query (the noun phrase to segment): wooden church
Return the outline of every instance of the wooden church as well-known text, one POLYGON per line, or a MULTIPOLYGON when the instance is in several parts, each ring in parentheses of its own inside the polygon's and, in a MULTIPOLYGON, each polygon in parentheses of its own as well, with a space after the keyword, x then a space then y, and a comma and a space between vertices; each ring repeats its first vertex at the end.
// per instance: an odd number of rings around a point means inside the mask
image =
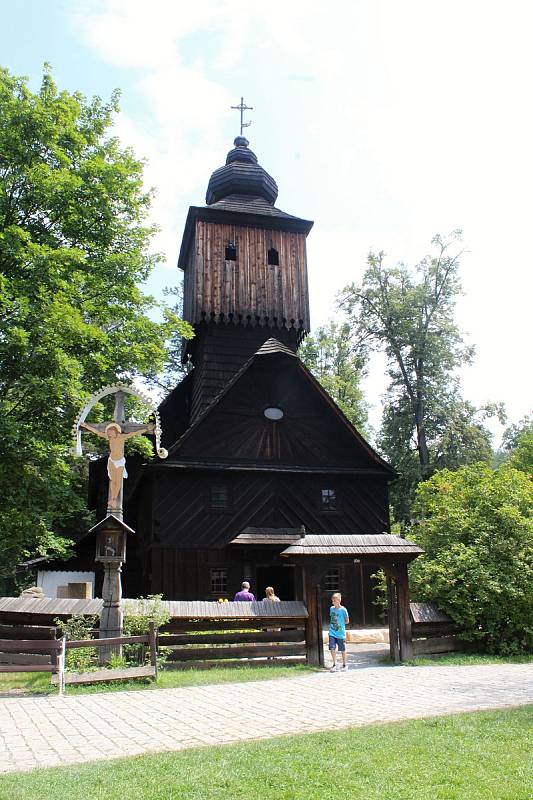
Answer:
MULTIPOLYGON (((279 553, 305 533, 378 534, 389 531, 388 483, 396 476, 392 468, 370 447, 299 359, 298 348, 310 328, 306 242, 313 223, 285 213, 275 206, 278 192, 275 180, 260 166, 246 139, 237 137, 224 165, 212 174, 207 188, 206 205, 189 208, 178 263, 184 274, 184 318, 194 326, 195 337, 185 345, 183 356, 193 367, 159 407, 168 459, 127 467, 131 477, 125 482, 125 518, 136 534, 130 537, 123 577, 125 597, 160 592, 167 599, 231 599, 246 578, 259 600, 269 584, 282 599, 302 598, 301 568, 287 564, 279 553)), ((379 611, 373 603, 372 565, 356 563, 331 567, 321 581, 326 606, 333 590, 341 590, 354 624, 376 624, 379 611)), ((92 483, 93 507, 105 503, 106 485, 103 463, 94 466, 92 483)))

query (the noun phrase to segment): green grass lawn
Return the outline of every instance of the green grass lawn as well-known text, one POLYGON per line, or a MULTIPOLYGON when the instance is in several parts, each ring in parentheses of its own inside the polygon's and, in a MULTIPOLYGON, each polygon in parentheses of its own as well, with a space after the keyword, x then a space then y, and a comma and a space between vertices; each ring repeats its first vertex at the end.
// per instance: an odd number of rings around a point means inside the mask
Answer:
POLYGON ((517 656, 500 656, 484 654, 468 653, 458 653, 418 656, 406 664, 409 666, 431 666, 435 665, 446 666, 463 666, 493 664, 526 663, 533 663, 533 654, 517 656))
MULTIPOLYGON (((221 667, 216 666, 206 669, 160 670, 156 681, 149 679, 139 679, 127 681, 114 681, 76 686, 77 685, 66 686, 66 695, 162 688, 174 688, 198 685, 273 679, 283 677, 292 677, 314 670, 303 664, 264 664, 256 666, 221 667)), ((5 673, 0 675, 0 696, 8 694, 18 695, 23 694, 57 694, 57 688, 51 685, 51 676, 46 673, 5 673)))
MULTIPOLYGON (((533 746, 533 706, 503 711, 484 712, 373 726, 344 731, 275 738, 264 741, 147 756, 2 776, 0 780, 0 800, 130 800, 240 800, 327 800, 333 799, 368 800, 530 800, 533 796, 532 754, 533 746)), ((325 719, 331 707, 325 697, 324 709, 325 719)))

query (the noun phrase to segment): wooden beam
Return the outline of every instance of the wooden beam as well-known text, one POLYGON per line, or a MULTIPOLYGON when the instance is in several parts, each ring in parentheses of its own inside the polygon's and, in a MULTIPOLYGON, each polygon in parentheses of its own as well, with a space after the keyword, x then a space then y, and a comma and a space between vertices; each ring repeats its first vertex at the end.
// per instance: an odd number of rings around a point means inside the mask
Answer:
POLYGON ((159 645, 164 647, 176 645, 195 644, 233 644, 253 642, 259 643, 276 642, 301 642, 305 640, 305 633, 303 628, 296 630, 272 630, 268 631, 236 633, 230 634, 222 631, 219 633, 211 633, 194 635, 184 634, 165 636, 159 637, 159 645))
POLYGON ((398 630, 398 610, 396 584, 394 579, 387 575, 386 579, 387 587, 388 613, 389 634, 390 652, 391 659, 395 663, 400 663, 399 631, 398 630))
POLYGON ((306 644, 275 645, 260 645, 206 647, 186 647, 179 649, 173 649, 168 660, 174 662, 179 661, 223 659, 267 658, 283 656, 298 656, 306 654, 306 644))
POLYGON ((401 661, 406 661, 412 659, 413 653, 411 622, 408 571, 407 564, 398 564, 396 567, 398 574, 397 588, 398 594, 398 614, 399 632, 400 654, 401 661))
POLYGON ((437 637, 417 640, 413 641, 413 651, 414 655, 427 654, 434 654, 458 651, 467 652, 469 648, 469 643, 458 639, 454 636, 448 636, 444 637, 437 637))
POLYGON ((323 645, 322 636, 318 637, 318 627, 317 618, 319 611, 318 607, 319 601, 317 596, 316 585, 317 574, 311 567, 306 565, 304 571, 305 600, 307 605, 308 616, 306 628, 307 658, 308 664, 316 666, 320 666, 323 662, 323 645))

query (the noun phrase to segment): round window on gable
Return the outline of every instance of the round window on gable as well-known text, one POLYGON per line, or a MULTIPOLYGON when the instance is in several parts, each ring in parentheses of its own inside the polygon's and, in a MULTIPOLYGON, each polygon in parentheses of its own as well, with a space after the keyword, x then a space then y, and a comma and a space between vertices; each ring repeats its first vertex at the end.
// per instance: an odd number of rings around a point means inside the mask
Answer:
POLYGON ((269 407, 264 410, 264 416, 268 419, 272 421, 276 421, 280 420, 284 417, 284 413, 282 409, 278 407, 269 407))

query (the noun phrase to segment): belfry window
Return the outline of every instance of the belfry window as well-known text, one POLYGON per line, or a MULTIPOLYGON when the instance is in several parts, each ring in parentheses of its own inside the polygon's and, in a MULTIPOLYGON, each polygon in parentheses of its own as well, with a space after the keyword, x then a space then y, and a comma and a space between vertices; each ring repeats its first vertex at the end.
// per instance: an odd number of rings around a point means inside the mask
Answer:
POLYGON ((237 250, 234 244, 229 243, 225 247, 225 261, 237 261, 237 250))
POLYGON ((275 248, 271 247, 268 251, 268 265, 277 266, 279 266, 279 256, 278 252, 275 248))

